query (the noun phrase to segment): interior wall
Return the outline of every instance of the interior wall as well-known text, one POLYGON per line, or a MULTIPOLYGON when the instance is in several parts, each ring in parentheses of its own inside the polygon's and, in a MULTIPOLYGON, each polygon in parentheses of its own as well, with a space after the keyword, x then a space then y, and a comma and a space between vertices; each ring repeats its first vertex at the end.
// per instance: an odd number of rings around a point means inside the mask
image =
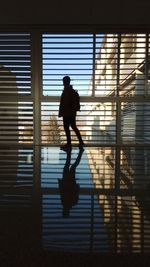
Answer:
POLYGON ((132 24, 137 25, 150 25, 149 12, 150 6, 150 2, 146 0, 112 0, 105 1, 97 0, 54 0, 56 1, 44 0, 40 1, 30 0, 23 1, 17 0, 12 1, 2 1, 0 11, 0 23, 2 27, 2 25, 23 24, 46 24, 50 25, 53 24, 57 25, 68 24, 88 24, 111 25, 115 24, 128 25, 132 24))

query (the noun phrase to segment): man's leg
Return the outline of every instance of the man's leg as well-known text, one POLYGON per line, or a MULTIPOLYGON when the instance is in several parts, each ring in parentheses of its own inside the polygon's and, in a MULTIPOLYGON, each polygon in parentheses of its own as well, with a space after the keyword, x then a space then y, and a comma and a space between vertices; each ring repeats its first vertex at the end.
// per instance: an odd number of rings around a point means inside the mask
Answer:
POLYGON ((84 144, 79 130, 76 125, 76 117, 72 117, 70 123, 71 127, 74 131, 79 141, 79 144, 82 145, 84 144))
POLYGON ((71 138, 69 126, 70 125, 68 117, 63 117, 63 123, 66 136, 67 140, 67 145, 71 145, 71 138))

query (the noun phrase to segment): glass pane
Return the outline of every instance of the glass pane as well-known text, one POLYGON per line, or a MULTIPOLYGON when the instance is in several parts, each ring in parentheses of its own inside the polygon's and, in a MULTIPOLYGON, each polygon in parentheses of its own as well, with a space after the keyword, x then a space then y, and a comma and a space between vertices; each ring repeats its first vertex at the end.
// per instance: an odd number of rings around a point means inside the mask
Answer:
MULTIPOLYGON (((77 115, 77 126, 78 126, 84 141, 86 144, 115 143, 116 139, 116 120, 115 116, 116 112, 116 107, 115 103, 108 102, 104 103, 93 103, 91 102, 85 103, 81 102, 81 111, 77 115)), ((43 102, 41 107, 42 119, 42 142, 52 144, 61 144, 66 142, 66 137, 64 131, 63 125, 62 118, 58 118, 59 103, 54 102, 43 102)), ((78 142, 74 132, 72 132, 72 142, 77 145, 78 142)))
POLYGON ((71 78, 71 83, 75 89, 79 91, 80 95, 87 95, 89 84, 93 70, 93 34, 43 34, 42 41, 42 73, 43 95, 48 96, 60 96, 63 88, 62 84, 62 80, 63 76, 69 75, 71 78))

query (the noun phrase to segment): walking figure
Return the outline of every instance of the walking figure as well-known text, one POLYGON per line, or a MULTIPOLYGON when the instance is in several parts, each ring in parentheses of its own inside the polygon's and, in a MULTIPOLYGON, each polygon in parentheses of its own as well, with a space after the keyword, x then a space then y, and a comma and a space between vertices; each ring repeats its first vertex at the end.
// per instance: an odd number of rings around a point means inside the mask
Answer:
POLYGON ((76 116, 77 112, 80 108, 78 94, 73 88, 71 84, 70 86, 70 77, 68 76, 64 76, 63 78, 63 82, 64 88, 61 96, 59 108, 59 117, 63 117, 63 123, 64 129, 66 136, 67 140, 67 144, 66 144, 61 148, 66 149, 70 149, 72 144, 71 143, 71 139, 70 126, 72 129, 75 133, 78 139, 79 143, 79 147, 83 147, 84 143, 81 136, 80 132, 76 125, 76 116))

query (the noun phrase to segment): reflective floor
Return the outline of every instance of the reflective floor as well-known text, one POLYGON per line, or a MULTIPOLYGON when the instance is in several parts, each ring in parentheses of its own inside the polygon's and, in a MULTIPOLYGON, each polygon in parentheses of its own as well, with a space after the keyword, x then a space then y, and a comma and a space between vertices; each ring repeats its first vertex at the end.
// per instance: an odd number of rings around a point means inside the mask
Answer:
MULTIPOLYGON (((19 147, 0 147, 0 154, 0 240, 0 250, 1 266, 31 266, 48 266, 52 258, 56 262, 50 266, 67 266, 62 264, 62 260, 67 261, 68 266, 100 266, 95 264, 100 260, 102 267, 108 259, 107 255, 114 257, 126 256, 126 260, 133 256, 139 257, 149 257, 150 251, 150 168, 149 164, 150 154, 150 149, 146 147, 119 149, 108 147, 86 147, 82 150, 75 146, 69 151, 64 151, 57 147, 36 147, 21 146, 19 147)), ((131 260, 129 264, 124 266, 135 266, 131 260)), ((116 266, 120 266, 120 261, 118 265, 115 257, 115 262, 116 266)), ((138 263, 140 258, 136 258, 138 263)), ((145 264, 150 264, 146 260, 145 264)))

